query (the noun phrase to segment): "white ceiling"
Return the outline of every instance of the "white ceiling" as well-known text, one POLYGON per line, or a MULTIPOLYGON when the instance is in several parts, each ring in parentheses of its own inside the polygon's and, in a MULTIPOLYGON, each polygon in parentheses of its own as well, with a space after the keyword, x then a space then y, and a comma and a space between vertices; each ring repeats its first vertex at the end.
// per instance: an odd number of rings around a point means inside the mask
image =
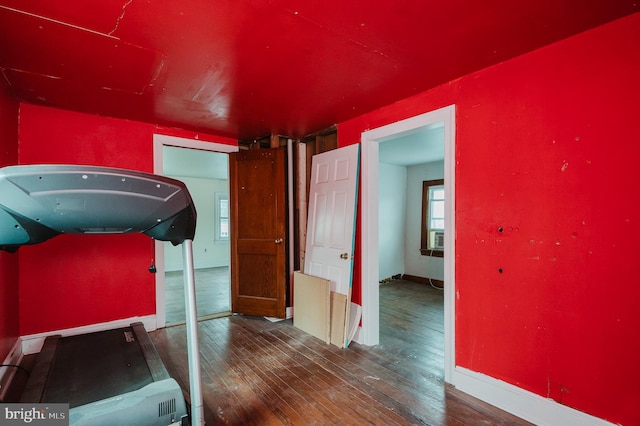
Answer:
POLYGON ((392 164, 402 166, 408 166, 444 160, 444 127, 443 123, 435 123, 437 124, 422 128, 416 132, 413 132, 379 143, 379 161, 382 163, 392 164))
POLYGON ((228 180, 228 155, 225 153, 220 153, 195 149, 163 146, 163 174, 167 176, 176 177, 190 177, 228 180))

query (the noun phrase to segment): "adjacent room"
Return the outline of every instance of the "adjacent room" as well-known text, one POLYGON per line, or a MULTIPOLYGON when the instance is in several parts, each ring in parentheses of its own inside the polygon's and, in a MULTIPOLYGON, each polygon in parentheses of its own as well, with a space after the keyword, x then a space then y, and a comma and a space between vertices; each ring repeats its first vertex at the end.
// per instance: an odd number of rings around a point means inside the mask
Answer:
MULTIPOLYGON (((162 146, 162 174, 178 179, 185 183, 198 209, 198 222, 194 244, 198 244, 194 251, 194 264, 199 318, 228 314, 231 310, 229 266, 230 262, 229 247, 229 222, 228 204, 229 200, 228 163, 227 155, 223 153, 170 146, 162 146)), ((166 241, 163 245, 164 263, 164 296, 165 323, 169 325, 184 322, 184 296, 183 292, 184 272, 181 250, 166 241)), ((163 308, 158 306, 157 312, 163 308)))
MULTIPOLYGON (((126 0, 46 2, 0 0, 0 353, 0 404, 70 404, 71 425, 83 416, 98 417, 96 403, 143 390, 154 414, 147 424, 300 424, 382 424, 639 425, 640 338, 636 257, 640 218, 633 191, 640 178, 637 120, 640 91, 640 7, 635 1, 471 2, 375 2, 213 1, 147 2, 126 0), (93 398, 86 392, 78 403, 50 388, 56 382, 68 390, 85 385, 104 390, 110 375, 55 375, 53 367, 99 369, 104 356, 131 368, 144 385, 93 398), (296 312, 296 278, 302 272, 323 282, 322 293, 296 312), (312 335, 295 320, 319 313, 322 336, 312 335), (119 345, 137 341, 142 351, 114 349, 119 345), (90 343, 86 354, 75 346, 85 335, 90 343), (14 237, 21 232, 47 237, 31 240, 14 237), (164 396, 167 382, 179 396, 164 396), (85 214, 98 224, 80 226, 85 214), (123 360, 134 355, 142 364, 123 360)), ((104 415, 110 422, 143 410, 119 405, 104 415)))

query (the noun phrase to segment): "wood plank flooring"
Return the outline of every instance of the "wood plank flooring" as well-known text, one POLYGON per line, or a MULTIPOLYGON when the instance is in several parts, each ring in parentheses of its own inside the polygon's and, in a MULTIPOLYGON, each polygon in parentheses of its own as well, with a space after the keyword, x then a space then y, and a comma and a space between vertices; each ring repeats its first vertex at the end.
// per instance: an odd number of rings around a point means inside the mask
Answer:
MULTIPOLYGON (((352 343, 348 349, 339 349, 293 327, 291 320, 272 322, 260 317, 232 316, 199 322, 205 418, 207 425, 324 425, 333 424, 410 425, 524 425, 528 423, 460 392, 444 383, 443 362, 443 292, 426 285, 397 280, 380 286, 381 343, 373 348, 352 343)), ((170 374, 187 390, 189 386, 185 326, 176 326, 155 331, 150 334, 170 374)))
MULTIPOLYGON (((230 287, 229 266, 221 267, 197 269, 195 271, 196 291, 197 309, 199 317, 217 314, 230 311, 230 287)), ((184 292, 184 280, 182 271, 171 271, 165 273, 165 298, 166 320, 166 324, 177 324, 185 322, 184 292)))

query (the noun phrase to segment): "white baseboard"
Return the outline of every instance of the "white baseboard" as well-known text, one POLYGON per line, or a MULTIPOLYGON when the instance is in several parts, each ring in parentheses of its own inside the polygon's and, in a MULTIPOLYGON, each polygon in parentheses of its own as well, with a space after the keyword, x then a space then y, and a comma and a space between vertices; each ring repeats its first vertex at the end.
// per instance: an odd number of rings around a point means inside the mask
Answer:
POLYGON ((481 400, 537 425, 550 426, 611 426, 614 424, 558 403, 551 399, 546 398, 494 378, 459 367, 455 367, 453 384, 456 388, 481 400))
MULTIPOLYGON (((9 385, 16 374, 18 369, 14 367, 0 367, 0 401, 4 401, 9 385)), ((2 363, 10 365, 20 365, 23 355, 21 341, 18 337, 14 345, 5 359, 2 363)))
POLYGON ((142 317, 135 317, 90 325, 61 330, 52 331, 23 336, 21 338, 21 348, 22 354, 27 355, 40 352, 45 340, 47 336, 60 335, 64 337, 102 331, 119 328, 126 327, 135 322, 142 322, 148 332, 156 329, 156 315, 151 315, 142 317))

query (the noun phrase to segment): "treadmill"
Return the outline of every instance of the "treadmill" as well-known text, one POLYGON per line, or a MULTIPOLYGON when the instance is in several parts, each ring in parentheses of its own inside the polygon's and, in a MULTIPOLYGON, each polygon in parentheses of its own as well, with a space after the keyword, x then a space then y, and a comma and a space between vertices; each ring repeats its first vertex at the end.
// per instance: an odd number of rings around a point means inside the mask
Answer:
MULTIPOLYGON (((14 253, 20 246, 40 243, 61 234, 111 234, 142 233, 154 239, 182 245, 185 283, 185 304, 190 391, 191 425, 204 425, 198 339, 192 242, 195 234, 196 209, 184 182, 162 176, 124 169, 79 165, 20 165, 0 168, 0 249, 14 253)), ((129 327, 68 337, 51 336, 46 339, 22 397, 22 402, 69 403, 69 419, 71 425, 166 425, 187 424, 188 418, 184 396, 177 382, 169 376, 142 323, 134 323, 129 327)))

